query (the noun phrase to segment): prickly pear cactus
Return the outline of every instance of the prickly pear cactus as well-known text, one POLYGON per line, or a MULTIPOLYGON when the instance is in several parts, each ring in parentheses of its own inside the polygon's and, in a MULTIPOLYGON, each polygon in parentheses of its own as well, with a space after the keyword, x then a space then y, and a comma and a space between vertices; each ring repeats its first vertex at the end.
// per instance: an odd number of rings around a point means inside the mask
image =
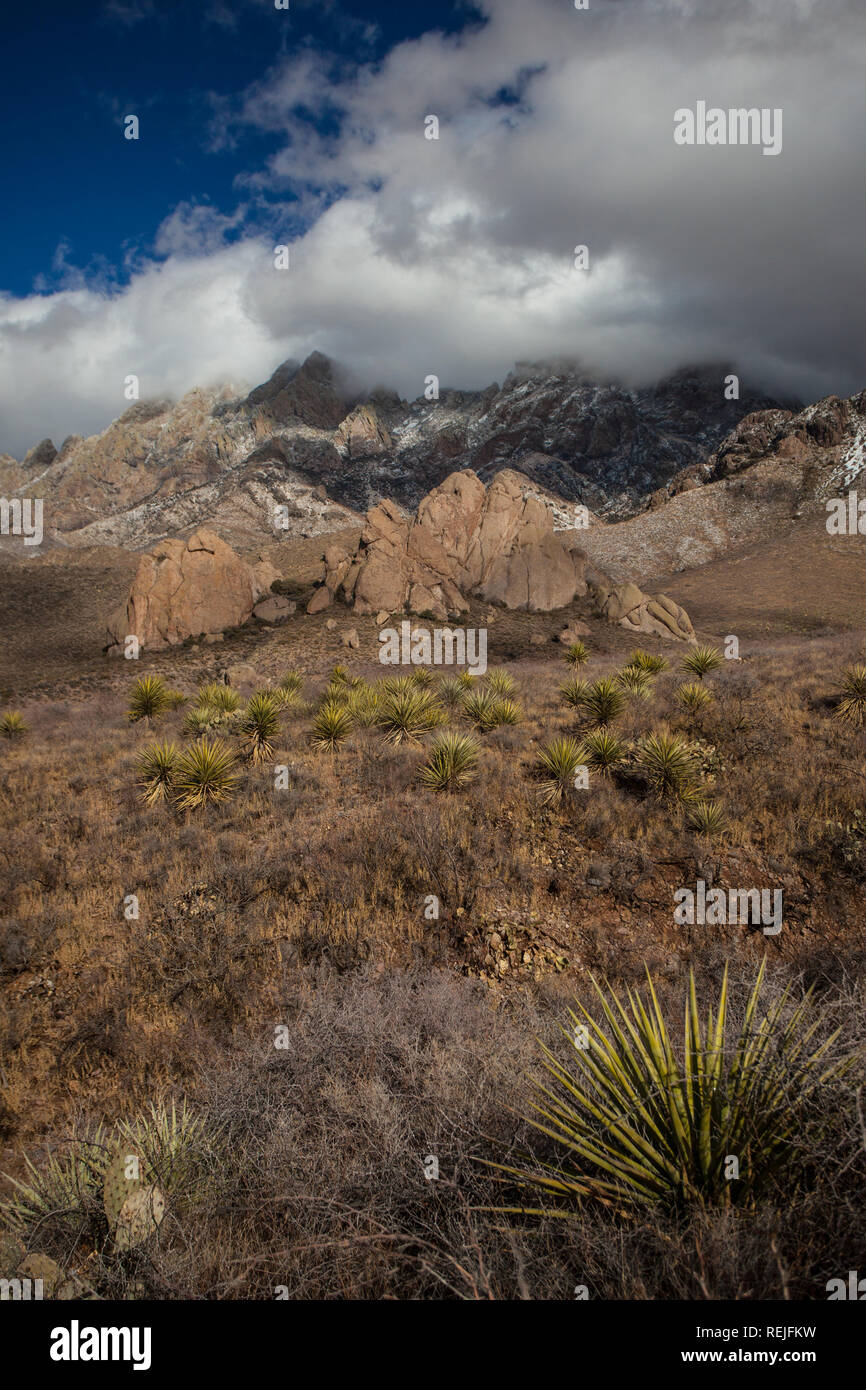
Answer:
POLYGON ((113 1231, 116 1226, 122 1209, 127 1199, 145 1183, 148 1177, 144 1161, 139 1154, 133 1151, 122 1150, 116 1154, 106 1170, 103 1186, 103 1203, 109 1226, 113 1231))
POLYGON ((161 1190, 154 1184, 141 1184, 126 1197, 120 1212, 114 1230, 115 1245, 120 1250, 128 1250, 146 1241, 162 1221, 165 1210, 165 1201, 161 1190))

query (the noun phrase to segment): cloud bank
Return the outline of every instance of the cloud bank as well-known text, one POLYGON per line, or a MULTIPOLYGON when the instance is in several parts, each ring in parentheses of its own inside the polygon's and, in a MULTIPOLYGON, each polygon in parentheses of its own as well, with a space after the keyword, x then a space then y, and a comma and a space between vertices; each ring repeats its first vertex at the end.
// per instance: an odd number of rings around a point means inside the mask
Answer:
POLYGON ((866 220, 864 157, 866 29, 859 0, 734 0, 709 8, 693 0, 594 0, 581 12, 558 0, 480 0, 480 19, 456 37, 433 32, 395 47, 375 66, 301 49, 232 101, 215 103, 209 139, 217 147, 249 129, 277 134, 278 150, 239 181, 236 206, 220 209, 194 202, 168 209, 152 246, 139 248, 124 283, 63 267, 59 287, 23 298, 0 295, 0 450, 20 456, 38 438, 99 430, 124 409, 123 380, 134 372, 144 397, 179 394, 197 384, 257 383, 282 360, 318 349, 342 361, 366 384, 385 383, 414 398, 431 372, 445 384, 477 388, 502 377, 515 360, 572 355, 603 376, 648 381, 684 363, 731 360, 747 382, 812 397, 866 386, 864 227, 866 220), (702 101, 721 108, 782 108, 783 149, 767 159, 756 146, 684 146, 674 143, 674 112, 702 101), (290 269, 275 269, 274 246, 290 245, 290 269), (573 266, 577 245, 588 247, 589 271, 573 266), (425 119, 438 118, 439 140, 425 139, 425 119))

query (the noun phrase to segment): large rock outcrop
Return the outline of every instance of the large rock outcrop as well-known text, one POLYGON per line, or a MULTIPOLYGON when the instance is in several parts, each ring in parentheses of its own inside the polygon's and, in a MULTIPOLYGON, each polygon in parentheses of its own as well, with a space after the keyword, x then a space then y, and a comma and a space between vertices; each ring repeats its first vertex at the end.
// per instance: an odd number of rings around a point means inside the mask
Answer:
POLYGON ((388 499, 369 510, 357 552, 351 553, 334 544, 325 551, 323 582, 307 606, 310 613, 324 610, 338 594, 362 613, 409 611, 442 620, 455 618, 467 609, 469 594, 511 608, 546 611, 565 606, 585 590, 583 553, 554 532, 553 513, 524 476, 510 469, 498 473, 487 489, 472 471, 454 472, 422 500, 413 519, 388 499))
POLYGON ((266 561, 250 566, 215 533, 202 527, 185 540, 174 538, 162 542, 141 557, 128 599, 108 620, 106 650, 111 654, 121 653, 126 637, 136 635, 141 648, 156 650, 178 645, 188 638, 220 632, 248 621, 257 602, 279 575, 266 561))

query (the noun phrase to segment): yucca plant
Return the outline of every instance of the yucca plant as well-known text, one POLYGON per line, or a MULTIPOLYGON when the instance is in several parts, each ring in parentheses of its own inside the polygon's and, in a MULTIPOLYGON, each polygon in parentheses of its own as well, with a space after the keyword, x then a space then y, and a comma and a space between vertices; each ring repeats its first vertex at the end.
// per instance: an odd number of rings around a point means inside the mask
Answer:
POLYGON ((541 803, 547 805, 558 803, 566 793, 572 789, 578 769, 587 765, 586 751, 582 743, 569 736, 559 736, 542 748, 537 755, 535 771, 541 783, 539 791, 541 803))
POLYGON ((427 689, 435 683, 435 675, 428 667, 416 667, 411 674, 409 678, 412 683, 416 688, 423 689, 427 689))
POLYGON ((396 695, 410 693, 418 689, 409 675, 387 677, 382 683, 382 689, 386 695, 396 695))
POLYGON ((858 726, 862 726, 866 717, 866 666, 857 664, 843 671, 841 694, 835 711, 836 717, 844 719, 858 726))
POLYGON ((204 737, 187 748, 177 761, 172 790, 172 797, 175 807, 180 810, 190 810, 206 805, 220 805, 229 799, 237 788, 238 776, 235 770, 235 760, 232 751, 218 739, 210 740, 204 737))
POLYGON ((138 783, 142 788, 142 797, 147 804, 152 805, 170 797, 178 756, 178 750, 175 744, 166 741, 152 745, 143 751, 138 764, 138 783))
POLYGON ((689 712, 695 714, 699 712, 712 702, 714 697, 710 689, 699 681, 684 683, 677 688, 676 697, 680 704, 689 712))
POLYGON ((566 1065, 545 1047, 544 1078, 533 1078, 530 1126, 556 1143, 562 1158, 523 1169, 491 1164, 556 1202, 559 1215, 576 1215, 584 1199, 594 1199, 621 1211, 653 1205, 674 1210, 689 1206, 750 1205, 774 1188, 789 1195, 797 1175, 797 1138, 817 1091, 846 1068, 845 1060, 827 1060, 839 1030, 815 1045, 820 1018, 812 1019, 812 990, 792 1006, 790 985, 763 1014, 757 1011, 765 964, 761 964, 735 1038, 729 1043, 728 971, 726 966, 717 1002, 701 1022, 694 976, 689 974, 682 1045, 676 1048, 647 970, 648 1001, 637 990, 620 997, 610 985, 591 980, 601 1009, 597 1019, 579 1001, 562 1031, 571 1051, 566 1065), (731 1178, 729 1157, 738 1158, 739 1177, 731 1178))
POLYGON ((586 766, 609 777, 613 770, 624 758, 627 751, 626 744, 605 727, 587 734, 583 740, 586 766))
POLYGON ((389 741, 396 745, 406 741, 417 742, 424 733, 428 732, 443 722, 444 710, 425 690, 412 686, 407 690, 387 692, 381 701, 377 723, 389 741))
POLYGON ((481 727, 485 732, 501 726, 511 726, 519 724, 522 719, 522 712, 518 703, 510 698, 495 698, 481 727))
POLYGON ((340 664, 336 664, 332 670, 329 679, 329 685, 333 686, 342 685, 350 685, 352 678, 347 668, 340 664))
POLYGON ((582 709, 588 691, 590 687, 588 680, 574 676, 559 687, 559 695, 561 702, 575 709, 582 709))
POLYGON ((223 721, 223 715, 213 706, 197 706, 187 711, 184 720, 184 731, 195 738, 212 731, 223 721))
POLYGON ((241 722, 241 730, 245 750, 254 764, 259 764, 273 756, 275 739, 279 732, 280 724, 278 702, 269 691, 261 691, 255 693, 249 700, 241 722))
POLYGON ((158 675, 148 675, 140 678, 133 688, 128 711, 129 722, 136 722, 142 719, 152 720, 162 715, 169 706, 170 693, 162 677, 158 675))
POLYGON ((21 713, 17 711, 8 711, 0 719, 0 736, 9 740, 17 740, 23 738, 28 731, 28 727, 21 713))
POLYGON ((720 805, 708 799, 699 798, 695 800, 687 809, 687 825, 694 832, 700 836, 709 838, 723 833, 727 827, 726 817, 720 805))
POLYGON ((656 675, 668 669, 669 662, 662 656, 649 653, 641 649, 636 649, 632 653, 627 664, 633 668, 645 671, 648 675, 656 675))
POLYGON ((319 708, 314 717, 311 737, 315 747, 332 752, 336 751, 351 731, 353 726, 353 717, 346 703, 334 701, 325 701, 319 708))
POLYGON ((651 678, 649 673, 639 668, 627 666, 615 675, 615 679, 620 688, 629 695, 644 699, 650 698, 652 691, 651 678))
POLYGON ((350 691, 346 704, 355 724, 361 727, 370 727, 376 724, 380 710, 380 692, 376 687, 366 686, 350 691))
POLYGON ((477 682, 477 678, 471 671, 462 671, 457 678, 464 690, 470 690, 476 686, 477 682))
POLYGON ((289 697, 300 697, 304 681, 303 677, 299 674, 292 671, 288 671, 278 680, 276 689, 282 692, 289 697))
POLYGON ((582 641, 578 640, 568 645, 566 649, 564 657, 565 661, 573 667, 578 668, 587 662, 589 657, 589 651, 582 641))
POLYGON ((172 710, 176 710, 181 708, 188 703, 188 696, 179 690, 169 689, 168 694, 167 707, 172 710))
POLYGON ((708 673, 719 668, 723 665, 723 658, 716 648, 710 645, 700 645, 694 647, 682 660, 683 669, 694 675, 700 680, 708 673))
POLYGON ((621 715, 625 707, 625 698, 621 689, 613 677, 601 677, 588 687, 581 706, 583 712, 594 726, 604 726, 612 722, 621 715))
POLYGON ((694 756, 684 739, 663 729, 659 734, 651 733, 642 740, 638 748, 638 765, 646 776, 651 788, 659 797, 686 800, 692 795, 697 775, 697 764, 694 756))
POLYGON ((462 712, 465 718, 479 728, 487 727, 486 722, 495 702, 495 696, 486 687, 480 687, 473 689, 468 689, 464 695, 462 706, 462 712))
POLYGON ((464 688, 458 677, 443 677, 440 681, 437 693, 437 698, 449 711, 453 711, 460 706, 464 696, 464 688))
POLYGON ((496 697, 507 699, 513 697, 516 691, 516 684, 512 675, 504 669, 489 671, 486 677, 486 688, 496 697))
POLYGON ((474 777, 478 755, 478 744, 471 736, 453 731, 448 731, 438 735, 434 740, 427 760, 419 770, 418 777, 423 785, 437 791, 452 791, 461 789, 474 777))

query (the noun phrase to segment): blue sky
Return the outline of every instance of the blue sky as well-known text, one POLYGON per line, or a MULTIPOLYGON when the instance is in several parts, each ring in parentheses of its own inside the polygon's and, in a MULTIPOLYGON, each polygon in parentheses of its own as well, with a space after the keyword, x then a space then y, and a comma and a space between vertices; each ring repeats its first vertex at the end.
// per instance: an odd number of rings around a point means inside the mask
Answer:
POLYGON ((864 226, 866 222, 866 16, 862 0, 596 0, 579 12, 569 0, 474 0, 474 5, 294 0, 286 13, 267 0, 107 0, 93 5, 48 2, 4 13, 3 147, 0 178, 0 451, 19 457, 38 439, 99 431, 126 408, 123 380, 135 373, 144 399, 228 382, 240 391, 267 378, 281 361, 321 350, 344 364, 360 387, 385 384, 414 399, 431 372, 444 384, 477 389, 502 378, 516 361, 569 356, 600 378, 648 383, 685 364, 731 363, 749 386, 816 398, 866 387, 864 226), (679 145, 674 113, 701 104, 783 111, 785 136, 774 158, 754 146, 679 145), (140 140, 124 140, 123 117, 139 116, 140 140), (290 246, 289 271, 276 268, 276 246, 290 246), (586 267, 574 265, 577 245, 590 249, 586 267))
MULTIPOLYGON (((0 289, 19 295, 58 284, 67 263, 122 283, 130 275, 125 261, 136 249, 152 247, 160 224, 174 206, 191 198, 230 212, 236 205, 244 172, 263 163, 280 142, 280 134, 247 127, 220 148, 217 130, 224 107, 277 64, 311 47, 353 63, 374 61, 398 41, 420 35, 430 22, 423 5, 349 1, 290 0, 290 11, 276 10, 272 0, 116 0, 116 4, 43 0, 37 5, 9 5, 4 12, 0 119, 6 135, 0 169, 0 289), (121 118, 130 112, 138 113, 143 128, 138 142, 123 140, 121 118)), ((254 200, 244 228, 282 221, 291 191, 283 189, 277 203, 262 191, 254 200)), ((436 5, 435 27, 451 32, 478 18, 465 4, 436 5)), ((240 226, 228 232, 227 239, 243 235, 240 226)))

